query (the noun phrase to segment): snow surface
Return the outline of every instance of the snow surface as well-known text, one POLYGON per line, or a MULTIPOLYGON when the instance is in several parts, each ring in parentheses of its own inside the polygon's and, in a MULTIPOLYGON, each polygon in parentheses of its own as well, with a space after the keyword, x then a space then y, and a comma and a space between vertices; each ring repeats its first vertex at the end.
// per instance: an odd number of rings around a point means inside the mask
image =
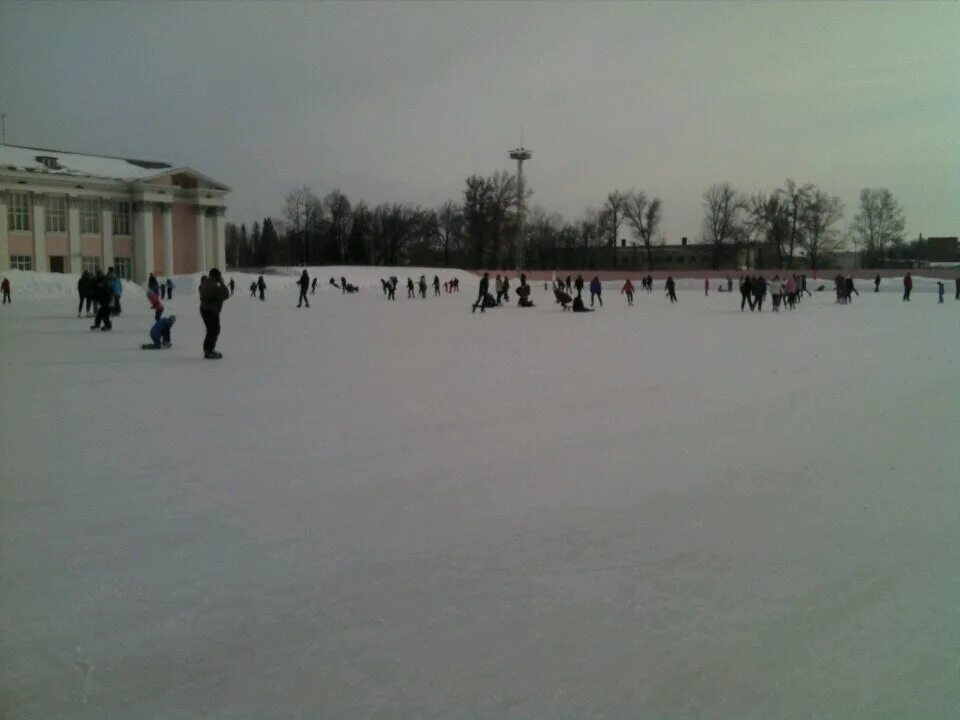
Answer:
MULTIPOLYGON (((220 363, 200 359, 202 330, 194 296, 184 289, 167 305, 179 316, 172 351, 142 352, 151 313, 129 293, 113 333, 91 333, 69 296, 18 300, 19 274, 13 274, 14 304, 0 308, 0 712, 4 718, 838 718, 948 718, 960 714, 960 449, 959 303, 922 293, 904 304, 896 292, 867 293, 840 307, 828 292, 806 300, 796 313, 739 313, 739 297, 680 289, 678 305, 640 292, 632 310, 608 287, 605 308, 589 316, 563 313, 537 285, 534 308, 469 313, 477 282, 462 272, 461 294, 388 303, 375 287, 349 297, 325 289, 298 311, 293 280, 272 279, 266 304, 239 293, 224 305, 220 363)), ((347 278, 370 286, 384 270, 349 269, 347 278)))
POLYGON ((11 168, 19 170, 31 170, 40 175, 63 176, 61 175, 83 176, 134 181, 152 177, 174 169, 172 166, 145 168, 134 164, 125 159, 84 154, 6 145, 0 145, 0 168, 11 168), (37 160, 38 156, 56 156, 59 165, 58 169, 49 169, 37 160))

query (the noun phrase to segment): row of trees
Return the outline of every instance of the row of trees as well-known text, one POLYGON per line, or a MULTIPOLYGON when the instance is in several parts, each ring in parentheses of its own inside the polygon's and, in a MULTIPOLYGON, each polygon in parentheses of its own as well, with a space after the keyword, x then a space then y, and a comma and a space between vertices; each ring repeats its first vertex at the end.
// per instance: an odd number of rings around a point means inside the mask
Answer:
POLYGON ((871 266, 879 262, 887 252, 899 249, 904 243, 905 215, 888 189, 863 189, 860 194, 858 211, 853 220, 851 231, 844 237, 837 228, 843 217, 843 204, 837 196, 832 196, 812 184, 799 185, 789 178, 782 187, 768 193, 762 191, 749 196, 740 193, 727 183, 712 185, 703 195, 704 215, 702 241, 713 245, 713 266, 718 268, 726 248, 748 242, 765 243, 775 251, 777 267, 793 267, 801 249, 812 268, 819 268, 848 240, 862 252, 864 265, 871 266))
MULTIPOLYGON (((284 198, 281 218, 255 223, 249 235, 245 226, 227 225, 227 260, 240 266, 296 264, 351 264, 394 265, 403 263, 468 267, 513 268, 518 258, 518 199, 516 175, 499 171, 489 176, 472 175, 466 179, 461 201, 450 200, 435 209, 408 204, 386 203, 371 207, 361 201, 353 204, 339 189, 319 198, 308 186, 293 191, 284 198)), ((812 267, 820 267, 847 239, 839 230, 844 211, 840 199, 811 184, 799 185, 788 178, 781 188, 744 195, 727 183, 711 185, 703 195, 704 214, 700 242, 712 246, 712 267, 735 263, 737 252, 746 243, 760 244, 773 251, 777 267, 793 267, 803 254, 812 267)), ((536 205, 526 214, 523 264, 530 268, 615 266, 618 241, 622 246, 621 230, 626 228, 636 246, 643 249, 648 269, 654 269, 657 248, 667 242, 659 230, 663 209, 662 200, 637 189, 612 191, 599 208, 589 208, 573 223, 536 205)), ((895 199, 887 189, 864 189, 849 238, 872 260, 903 243, 904 217, 895 199)), ((533 194, 525 188, 526 200, 533 194)))

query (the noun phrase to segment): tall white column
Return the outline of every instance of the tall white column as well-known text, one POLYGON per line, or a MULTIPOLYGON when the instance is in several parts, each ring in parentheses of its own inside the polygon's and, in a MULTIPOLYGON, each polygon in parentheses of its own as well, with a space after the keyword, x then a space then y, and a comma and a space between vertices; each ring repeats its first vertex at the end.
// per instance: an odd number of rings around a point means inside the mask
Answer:
POLYGON ((215 250, 216 254, 215 265, 222 271, 226 271, 225 229, 225 212, 223 208, 217 208, 214 212, 213 220, 214 224, 215 250))
POLYGON ((194 208, 196 215, 195 237, 197 245, 197 272, 206 273, 207 269, 206 244, 205 232, 206 218, 206 209, 200 206, 194 208))
POLYGON ((165 203, 161 205, 162 216, 162 220, 164 271, 165 276, 169 277, 173 275, 173 240, 172 217, 172 206, 165 203))
POLYGON ((134 204, 134 280, 138 283, 145 282, 148 277, 154 270, 153 208, 151 203, 142 201, 134 204))
POLYGON ((101 223, 102 237, 102 266, 104 270, 114 264, 113 235, 113 228, 112 217, 113 205, 110 200, 104 199, 102 202, 102 219, 101 223))
POLYGON ((9 270, 10 266, 10 257, 9 248, 7 208, 8 198, 8 193, 5 191, 0 191, 0 270, 9 270))
POLYGON ((70 256, 69 261, 69 267, 65 268, 68 272, 75 273, 80 273, 82 269, 82 265, 80 233, 80 199, 72 197, 68 199, 68 234, 69 252, 70 256))
POLYGON ((48 266, 46 242, 45 211, 46 207, 44 194, 39 193, 32 193, 31 203, 33 216, 34 256, 34 261, 33 266, 36 271, 41 272, 48 272, 48 266))

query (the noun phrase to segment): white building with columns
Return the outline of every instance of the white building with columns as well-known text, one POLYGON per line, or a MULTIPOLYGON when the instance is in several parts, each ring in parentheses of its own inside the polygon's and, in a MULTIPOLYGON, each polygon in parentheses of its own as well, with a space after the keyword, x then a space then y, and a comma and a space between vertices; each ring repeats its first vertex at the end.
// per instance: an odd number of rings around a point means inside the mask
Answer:
POLYGON ((187 167, 175 167, 167 163, 117 158, 7 145, 0 147, 0 271, 10 268, 51 272, 77 272, 114 267, 121 276, 142 283, 151 272, 159 276, 190 273, 226 266, 224 217, 229 187, 187 167))

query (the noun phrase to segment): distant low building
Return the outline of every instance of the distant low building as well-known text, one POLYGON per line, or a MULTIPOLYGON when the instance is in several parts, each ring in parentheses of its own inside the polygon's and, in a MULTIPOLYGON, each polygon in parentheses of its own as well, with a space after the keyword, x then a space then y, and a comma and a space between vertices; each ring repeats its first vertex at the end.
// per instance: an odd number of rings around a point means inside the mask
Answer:
POLYGON ((225 266, 225 199, 231 188, 187 167, 175 167, 167 163, 110 157, 15 146, 0 146, 0 268, 77 273, 114 266, 121 276, 141 282, 151 273, 167 276, 225 266))

